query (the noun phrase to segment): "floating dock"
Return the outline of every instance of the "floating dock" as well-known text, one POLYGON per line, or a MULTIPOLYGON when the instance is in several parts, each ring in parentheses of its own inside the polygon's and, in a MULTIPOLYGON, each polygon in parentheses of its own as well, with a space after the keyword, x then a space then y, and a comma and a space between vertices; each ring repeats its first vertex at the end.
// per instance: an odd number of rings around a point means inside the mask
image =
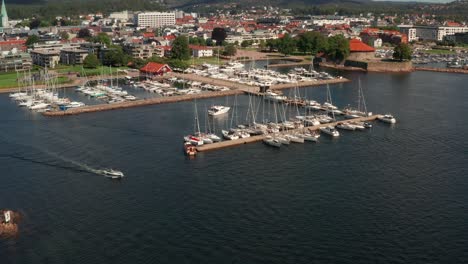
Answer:
MULTIPOLYGON (((230 147, 261 141, 268 135, 260 135, 258 136, 254 136, 246 138, 242 138, 234 140, 227 140, 215 143, 203 145, 197 147, 197 151, 201 152, 215 150, 230 147)), ((298 129, 288 130, 288 132, 294 132, 299 131, 305 129, 313 130, 317 130, 323 127, 331 126, 335 126, 340 123, 356 122, 360 122, 373 121, 382 116, 383 115, 373 115, 371 116, 342 120, 330 123, 322 124, 314 126, 310 126, 298 129)))

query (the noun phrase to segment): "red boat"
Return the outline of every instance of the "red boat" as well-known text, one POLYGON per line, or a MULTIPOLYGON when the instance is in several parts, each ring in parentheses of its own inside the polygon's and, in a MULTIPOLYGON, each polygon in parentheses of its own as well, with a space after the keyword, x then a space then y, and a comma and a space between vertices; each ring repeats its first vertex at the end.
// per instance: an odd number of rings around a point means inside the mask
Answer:
POLYGON ((191 144, 192 143, 186 142, 184 145, 184 151, 186 155, 191 156, 195 156, 197 152, 196 147, 191 144))

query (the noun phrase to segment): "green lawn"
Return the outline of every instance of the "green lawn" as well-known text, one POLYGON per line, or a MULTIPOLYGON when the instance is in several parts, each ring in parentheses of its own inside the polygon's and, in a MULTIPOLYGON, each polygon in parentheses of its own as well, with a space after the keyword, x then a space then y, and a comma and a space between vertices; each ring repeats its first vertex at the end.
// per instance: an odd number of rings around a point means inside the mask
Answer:
POLYGON ((71 66, 67 65, 60 65, 53 69, 60 73, 68 73, 68 72, 81 74, 84 69, 86 76, 90 76, 99 75, 103 73, 106 74, 110 74, 112 69, 112 74, 116 74, 118 70, 123 70, 130 69, 127 67, 112 67, 112 68, 105 66, 99 66, 98 68, 94 69, 90 69, 84 68, 80 65, 71 66))
MULTIPOLYGON (((0 76, 0 89, 5 88, 10 88, 17 87, 17 80, 18 76, 16 72, 10 72, 6 73, 1 73, 0 76)), ((21 77, 24 75, 22 74, 18 75, 21 77)))
POLYGON ((440 49, 433 49, 429 50, 425 50, 424 53, 435 54, 453 54, 457 53, 455 51, 440 49))
MULTIPOLYGON (((17 73, 15 72, 12 72, 8 73, 1 73, 0 76, 0 89, 11 88, 13 88, 18 87, 17 78, 17 73)), ((70 80, 68 77, 60 76, 57 80, 57 84, 62 84, 70 82, 70 80)), ((42 84, 42 82, 39 82, 35 84, 42 84)))
MULTIPOLYGON (((194 58, 194 59, 189 61, 190 64, 196 65, 200 65, 204 63, 214 64, 217 65, 218 63, 218 58, 216 57, 203 57, 201 58, 194 58)), ((219 61, 219 63, 220 65, 225 63, 225 61, 224 60, 220 58, 219 61)))

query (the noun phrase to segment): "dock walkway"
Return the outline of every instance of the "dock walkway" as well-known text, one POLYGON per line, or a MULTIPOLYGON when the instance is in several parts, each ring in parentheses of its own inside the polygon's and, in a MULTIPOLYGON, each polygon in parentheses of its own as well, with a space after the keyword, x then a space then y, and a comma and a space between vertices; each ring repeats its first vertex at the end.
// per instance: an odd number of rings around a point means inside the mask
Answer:
MULTIPOLYGON (((268 135, 260 135, 258 136, 254 136, 246 138, 242 138, 235 140, 228 140, 210 144, 203 145, 197 147, 197 151, 201 152, 215 150, 230 147, 261 141, 268 135)), ((363 117, 351 119, 342 120, 331 123, 322 124, 314 126, 310 126, 298 129, 290 130, 288 132, 297 132, 304 129, 317 130, 323 127, 331 126, 335 126, 340 123, 357 122, 373 121, 382 115, 373 115, 368 117, 363 117)))

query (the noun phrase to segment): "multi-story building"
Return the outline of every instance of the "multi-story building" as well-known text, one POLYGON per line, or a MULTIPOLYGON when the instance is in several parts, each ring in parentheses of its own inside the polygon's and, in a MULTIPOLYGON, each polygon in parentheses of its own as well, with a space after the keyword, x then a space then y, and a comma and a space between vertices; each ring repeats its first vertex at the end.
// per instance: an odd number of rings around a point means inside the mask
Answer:
POLYGON ((445 37, 446 40, 455 41, 453 42, 459 43, 468 44, 468 32, 464 32, 466 33, 457 33, 453 35, 449 35, 445 37))
MULTIPOLYGON (((468 32, 468 27, 464 26, 411 26, 403 25, 399 27, 401 32, 413 30, 415 31, 415 37, 419 40, 442 41, 445 36, 449 36, 458 33, 463 33, 468 32)), ((413 36, 412 38, 408 37, 408 41, 414 40, 413 36)))
POLYGON ((50 50, 37 49, 30 51, 30 53, 33 64, 38 65, 43 67, 54 68, 59 63, 60 59, 60 51, 58 50, 50 50))
POLYGON ((159 57, 163 57, 164 55, 164 50, 157 46, 147 44, 127 43, 123 45, 123 48, 124 52, 128 54, 134 58, 148 59, 154 56, 159 57))
POLYGON ((90 53, 86 50, 80 49, 64 49, 60 50, 60 61, 62 64, 73 65, 78 64, 82 64, 84 60, 89 54, 90 53))
POLYGON ((3 72, 22 70, 26 70, 31 69, 32 66, 31 57, 28 53, 18 53, 16 54, 12 54, 0 55, 0 71, 3 72))
POLYGON ((416 28, 410 25, 401 25, 399 26, 398 27, 400 32, 406 34, 408 38, 408 42, 417 41, 418 39, 416 33, 416 28))
POLYGON ((135 24, 139 27, 153 27, 155 28, 163 26, 174 25, 176 24, 175 13, 171 12, 141 12, 135 14, 134 19, 135 24))

